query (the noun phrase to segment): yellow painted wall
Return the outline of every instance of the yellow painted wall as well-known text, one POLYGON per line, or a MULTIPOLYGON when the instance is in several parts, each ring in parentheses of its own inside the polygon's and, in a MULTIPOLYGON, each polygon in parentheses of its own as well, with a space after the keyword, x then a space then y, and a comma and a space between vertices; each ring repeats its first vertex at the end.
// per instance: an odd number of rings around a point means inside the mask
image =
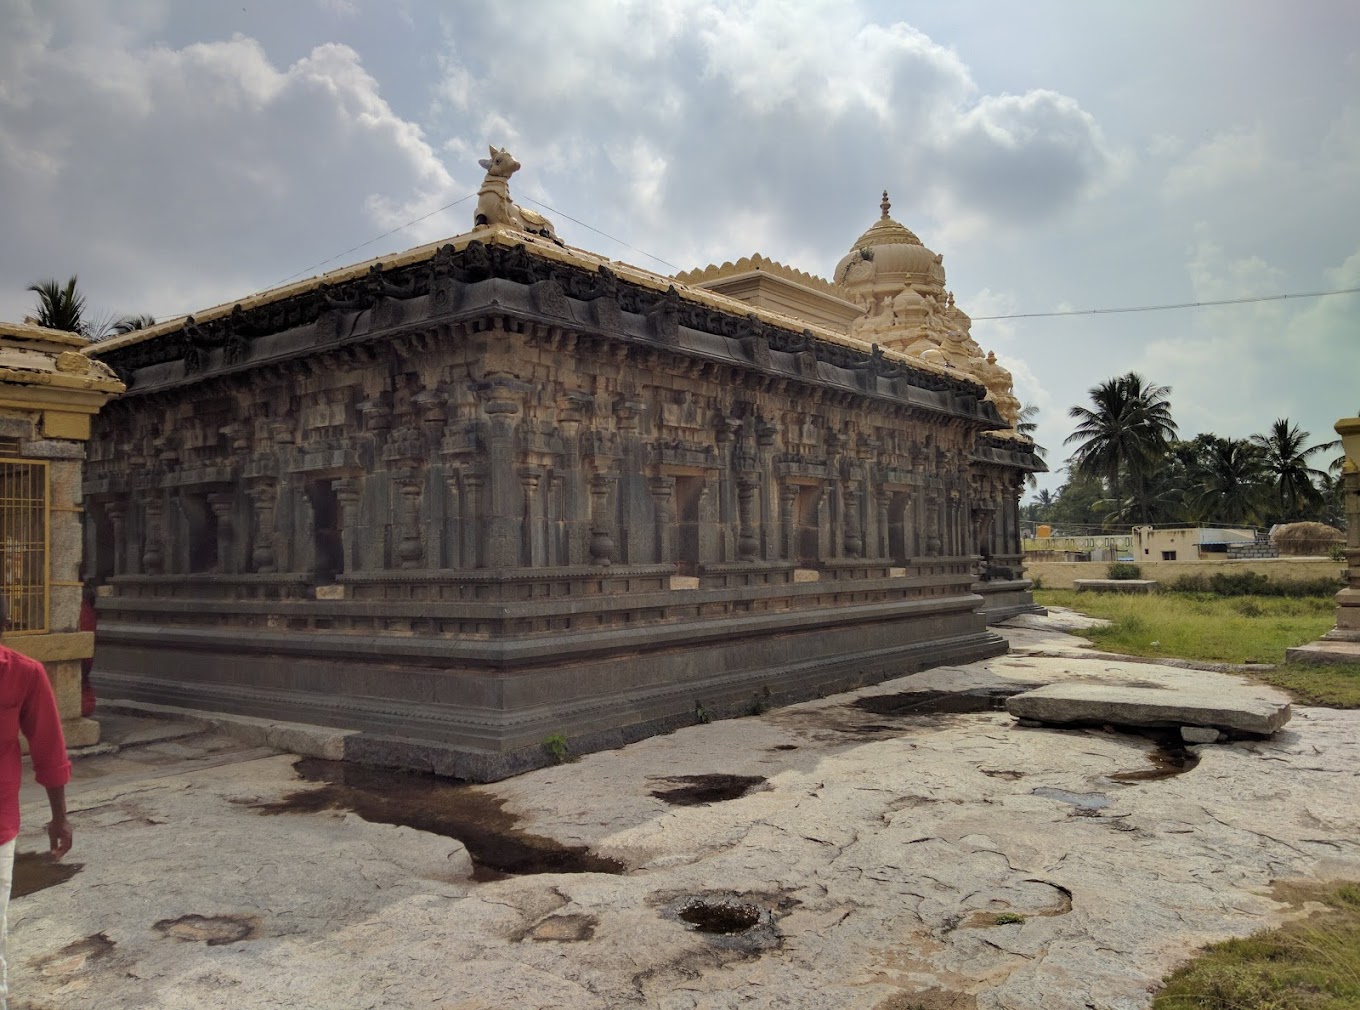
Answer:
MULTIPOLYGON (((1281 559, 1189 561, 1138 561, 1142 578, 1154 580, 1167 585, 1182 577, 1193 575, 1210 576, 1218 572, 1231 573, 1253 572, 1263 574, 1272 579, 1294 581, 1339 578, 1344 568, 1344 563, 1324 558, 1279 558, 1281 559)), ((1040 580, 1044 589, 1072 589, 1075 579, 1101 579, 1107 577, 1108 562, 1080 562, 1034 561, 1025 564, 1025 575, 1031 579, 1040 580)))

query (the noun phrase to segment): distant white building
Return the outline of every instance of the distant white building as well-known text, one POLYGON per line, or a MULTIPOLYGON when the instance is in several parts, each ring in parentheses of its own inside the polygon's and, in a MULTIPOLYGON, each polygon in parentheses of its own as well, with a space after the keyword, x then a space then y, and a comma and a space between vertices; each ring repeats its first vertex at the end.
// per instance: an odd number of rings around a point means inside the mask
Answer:
POLYGON ((1132 559, 1135 563, 1147 561, 1222 560, 1232 557, 1243 557, 1258 541, 1256 534, 1250 529, 1191 527, 1156 529, 1150 526, 1133 527, 1131 549, 1132 559))

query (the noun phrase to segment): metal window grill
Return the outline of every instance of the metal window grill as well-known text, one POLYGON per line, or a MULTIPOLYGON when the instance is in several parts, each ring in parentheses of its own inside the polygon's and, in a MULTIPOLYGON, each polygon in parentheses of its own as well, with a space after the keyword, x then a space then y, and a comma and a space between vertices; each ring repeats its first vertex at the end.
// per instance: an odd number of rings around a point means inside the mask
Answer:
POLYGON ((3 550, 3 560, 0 564, 0 587, 8 620, 7 631, 13 633, 44 632, 48 623, 49 577, 48 510, 48 470, 46 462, 0 458, 0 546, 3 550))

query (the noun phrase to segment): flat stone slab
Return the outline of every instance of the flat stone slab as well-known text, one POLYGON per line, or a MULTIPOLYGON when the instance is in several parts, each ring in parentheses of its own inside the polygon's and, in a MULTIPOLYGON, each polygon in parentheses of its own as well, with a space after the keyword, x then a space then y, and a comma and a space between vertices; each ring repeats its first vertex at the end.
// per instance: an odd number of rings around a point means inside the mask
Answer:
POLYGON ((1286 662, 1295 663, 1338 664, 1360 664, 1360 642, 1355 642, 1324 639, 1298 647, 1286 649, 1286 662))
POLYGON ((1070 682, 1053 684, 1007 698, 1006 709, 1015 717, 1051 724, 1102 723, 1130 726, 1203 726, 1231 732, 1268 736, 1282 727, 1292 717, 1289 703, 1268 690, 1245 686, 1219 686, 1209 691, 1201 687, 1133 686, 1070 682))

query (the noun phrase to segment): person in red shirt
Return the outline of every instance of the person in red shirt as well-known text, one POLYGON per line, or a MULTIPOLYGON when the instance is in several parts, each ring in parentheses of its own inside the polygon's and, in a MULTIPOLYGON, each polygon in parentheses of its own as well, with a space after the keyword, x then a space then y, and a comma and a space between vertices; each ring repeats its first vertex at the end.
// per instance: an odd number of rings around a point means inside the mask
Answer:
MULTIPOLYGON (((72 848, 73 836, 66 812, 65 791, 71 769, 55 699, 46 671, 40 663, 0 644, 0 1010, 7 1010, 8 982, 4 946, 16 842, 20 823, 19 792, 22 779, 22 761, 19 734, 26 736, 37 782, 46 788, 51 814, 47 828, 52 858, 59 860, 72 848)), ((0 630, 4 627, 4 605, 0 597, 0 630)))

